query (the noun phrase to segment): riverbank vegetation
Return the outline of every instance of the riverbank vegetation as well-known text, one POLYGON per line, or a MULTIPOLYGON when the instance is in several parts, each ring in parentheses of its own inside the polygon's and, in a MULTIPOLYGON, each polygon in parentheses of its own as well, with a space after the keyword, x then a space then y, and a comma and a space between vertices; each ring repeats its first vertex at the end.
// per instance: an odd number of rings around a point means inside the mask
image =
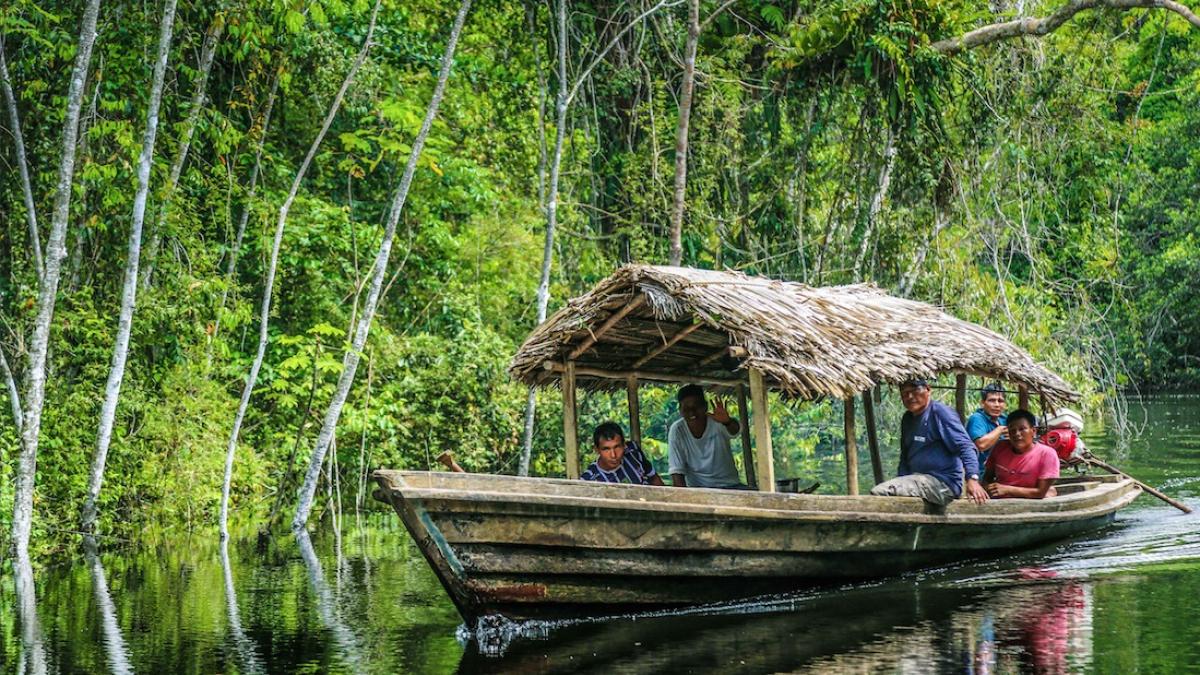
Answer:
MULTIPOLYGON (((128 292, 131 216, 144 208, 126 365, 115 400, 102 489, 95 490, 100 532, 126 533, 156 522, 167 527, 216 529, 224 463, 244 383, 256 357, 264 286, 273 275, 264 353, 239 434, 232 472, 232 518, 259 525, 291 518, 311 458, 319 459, 317 514, 369 505, 365 469, 426 467, 444 449, 474 471, 516 472, 522 466, 527 392, 508 380, 506 362, 543 314, 628 261, 726 268, 820 285, 869 282, 947 309, 1011 337, 1089 396, 1089 405, 1115 400, 1116 391, 1200 383, 1200 22, 1184 3, 970 0, 476 0, 454 50, 450 26, 469 3, 315 0, 101 4, 95 44, 79 81, 77 138, 69 139, 72 68, 79 68, 84 3, 19 0, 0 9, 4 115, 0 116, 0 371, 6 406, 1 426, 0 528, 8 532, 30 435, 23 444, 16 420, 41 409, 37 430, 32 544, 39 551, 67 545, 80 527, 128 292), (373 319, 326 453, 314 452, 363 316, 373 319), (168 35, 157 141, 147 133, 157 51, 168 35), (376 311, 370 301, 372 273, 382 243, 391 242, 376 311), (139 155, 146 152, 149 184, 145 205, 138 206, 139 155), (433 104, 443 64, 452 62, 440 107, 433 104), (52 308, 44 347, 38 347, 39 315, 52 308), (45 287, 56 254, 62 264, 56 288, 45 287), (62 191, 64 146, 76 154, 62 191)), ((554 395, 538 395, 528 470, 538 476, 562 472, 561 428, 554 395)), ((797 453, 817 453, 821 440, 797 433, 797 453)), ((669 415, 668 391, 648 394, 669 415)))

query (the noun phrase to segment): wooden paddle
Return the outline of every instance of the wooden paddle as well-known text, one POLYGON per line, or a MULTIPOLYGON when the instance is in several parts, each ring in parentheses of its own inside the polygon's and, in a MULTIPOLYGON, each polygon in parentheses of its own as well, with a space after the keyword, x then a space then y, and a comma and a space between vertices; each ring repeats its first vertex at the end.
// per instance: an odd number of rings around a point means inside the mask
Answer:
POLYGON ((1116 475, 1122 476, 1131 480, 1144 491, 1152 495, 1185 513, 1191 513, 1192 509, 1185 504, 1170 497, 1158 490, 1134 478, 1128 474, 1096 457, 1091 452, 1084 452, 1082 456, 1084 461, 1091 465, 1102 469, 1116 475))

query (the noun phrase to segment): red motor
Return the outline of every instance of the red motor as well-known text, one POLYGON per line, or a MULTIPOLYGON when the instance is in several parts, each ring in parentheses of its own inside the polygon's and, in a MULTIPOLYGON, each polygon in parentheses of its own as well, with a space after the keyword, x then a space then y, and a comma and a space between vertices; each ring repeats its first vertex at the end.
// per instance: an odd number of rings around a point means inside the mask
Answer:
POLYGON ((1042 436, 1041 443, 1049 446, 1054 450, 1061 460, 1065 462, 1070 460, 1079 443, 1078 433, 1070 427, 1060 428, 1052 429, 1042 436))

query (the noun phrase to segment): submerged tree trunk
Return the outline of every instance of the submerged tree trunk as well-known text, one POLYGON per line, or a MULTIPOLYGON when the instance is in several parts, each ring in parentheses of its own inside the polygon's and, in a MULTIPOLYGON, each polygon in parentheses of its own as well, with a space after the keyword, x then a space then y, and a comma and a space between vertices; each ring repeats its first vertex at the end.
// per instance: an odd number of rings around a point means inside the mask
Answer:
POLYGON ((375 313, 388 263, 396 229, 419 159, 445 90, 458 40, 472 0, 462 0, 452 28, 441 64, 438 80, 421 127, 414 140, 407 164, 394 198, 383 238, 374 263, 371 282, 365 305, 358 320, 351 346, 345 353, 342 372, 336 390, 325 415, 299 496, 297 509, 291 528, 296 531, 303 530, 310 513, 324 456, 332 441, 338 420, 353 381, 358 363, 375 313))
POLYGON ((673 204, 670 219, 670 240, 669 263, 674 266, 680 265, 682 260, 682 246, 681 237, 685 203, 690 114, 693 96, 696 52, 700 30, 699 15, 699 0, 689 0, 687 34, 684 57, 684 65, 679 104, 679 114, 675 153, 675 170, 673 204))
POLYGON ((160 200, 158 217, 151 232, 146 252, 147 263, 141 279, 142 288, 146 288, 150 283, 156 258, 166 224, 171 202, 189 152, 191 142, 205 101, 207 84, 211 70, 216 48, 224 28, 224 21, 222 17, 217 17, 207 32, 199 59, 197 80, 191 101, 189 111, 184 123, 179 146, 160 200))
POLYGON ((105 398, 101 408, 96 448, 91 469, 88 491, 81 519, 81 530, 86 533, 94 531, 97 514, 97 502, 102 485, 107 455, 110 445, 113 426, 127 359, 133 315, 135 310, 143 224, 150 181, 164 79, 172 39, 176 5, 176 0, 166 0, 160 26, 159 42, 146 118, 147 124, 137 168, 138 182, 134 200, 118 323, 111 366, 106 385, 105 398))
POLYGON ((99 0, 89 0, 84 9, 76 55, 67 96, 62 139, 62 155, 59 166, 55 200, 46 252, 45 268, 38 294, 37 313, 29 345, 29 365, 26 373, 25 400, 21 450, 16 473, 12 526, 13 548, 18 558, 27 557, 31 529, 37 454, 44 401, 50 325, 53 317, 65 248, 66 225, 68 220, 75 164, 75 153, 82 98, 96 35, 96 24, 99 11, 99 0))
POLYGON ((381 0, 376 0, 362 47, 335 96, 320 129, 296 174, 288 194, 280 208, 274 233, 266 278, 261 303, 259 337, 255 356, 244 386, 227 446, 219 519, 220 536, 222 540, 228 539, 227 518, 232 470, 242 423, 264 358, 268 340, 269 317, 274 283, 283 234, 288 214, 309 167, 340 108, 343 99, 359 70, 365 61, 371 47, 381 0))
POLYGON ((0 87, 2 87, 11 127, 18 170, 21 181, 22 193, 26 210, 26 218, 29 230, 30 246, 33 253, 37 279, 40 281, 43 274, 44 264, 31 181, 29 174, 21 124, 7 66, 3 35, 0 35, 0 87))

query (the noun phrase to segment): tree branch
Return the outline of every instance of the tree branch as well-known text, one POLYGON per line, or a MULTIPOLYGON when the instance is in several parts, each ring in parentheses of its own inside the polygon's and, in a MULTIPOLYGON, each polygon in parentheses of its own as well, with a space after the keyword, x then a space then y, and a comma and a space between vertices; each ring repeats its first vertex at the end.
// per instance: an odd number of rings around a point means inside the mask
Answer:
POLYGON ((1174 0, 1072 0, 1048 16, 1040 18, 1028 17, 981 27, 957 37, 934 42, 932 48, 939 52, 951 54, 1008 39, 1025 36, 1042 37, 1058 29, 1080 12, 1096 9, 1111 9, 1121 11, 1141 8, 1150 9, 1164 9, 1180 15, 1195 27, 1200 28, 1200 19, 1190 8, 1174 0))

